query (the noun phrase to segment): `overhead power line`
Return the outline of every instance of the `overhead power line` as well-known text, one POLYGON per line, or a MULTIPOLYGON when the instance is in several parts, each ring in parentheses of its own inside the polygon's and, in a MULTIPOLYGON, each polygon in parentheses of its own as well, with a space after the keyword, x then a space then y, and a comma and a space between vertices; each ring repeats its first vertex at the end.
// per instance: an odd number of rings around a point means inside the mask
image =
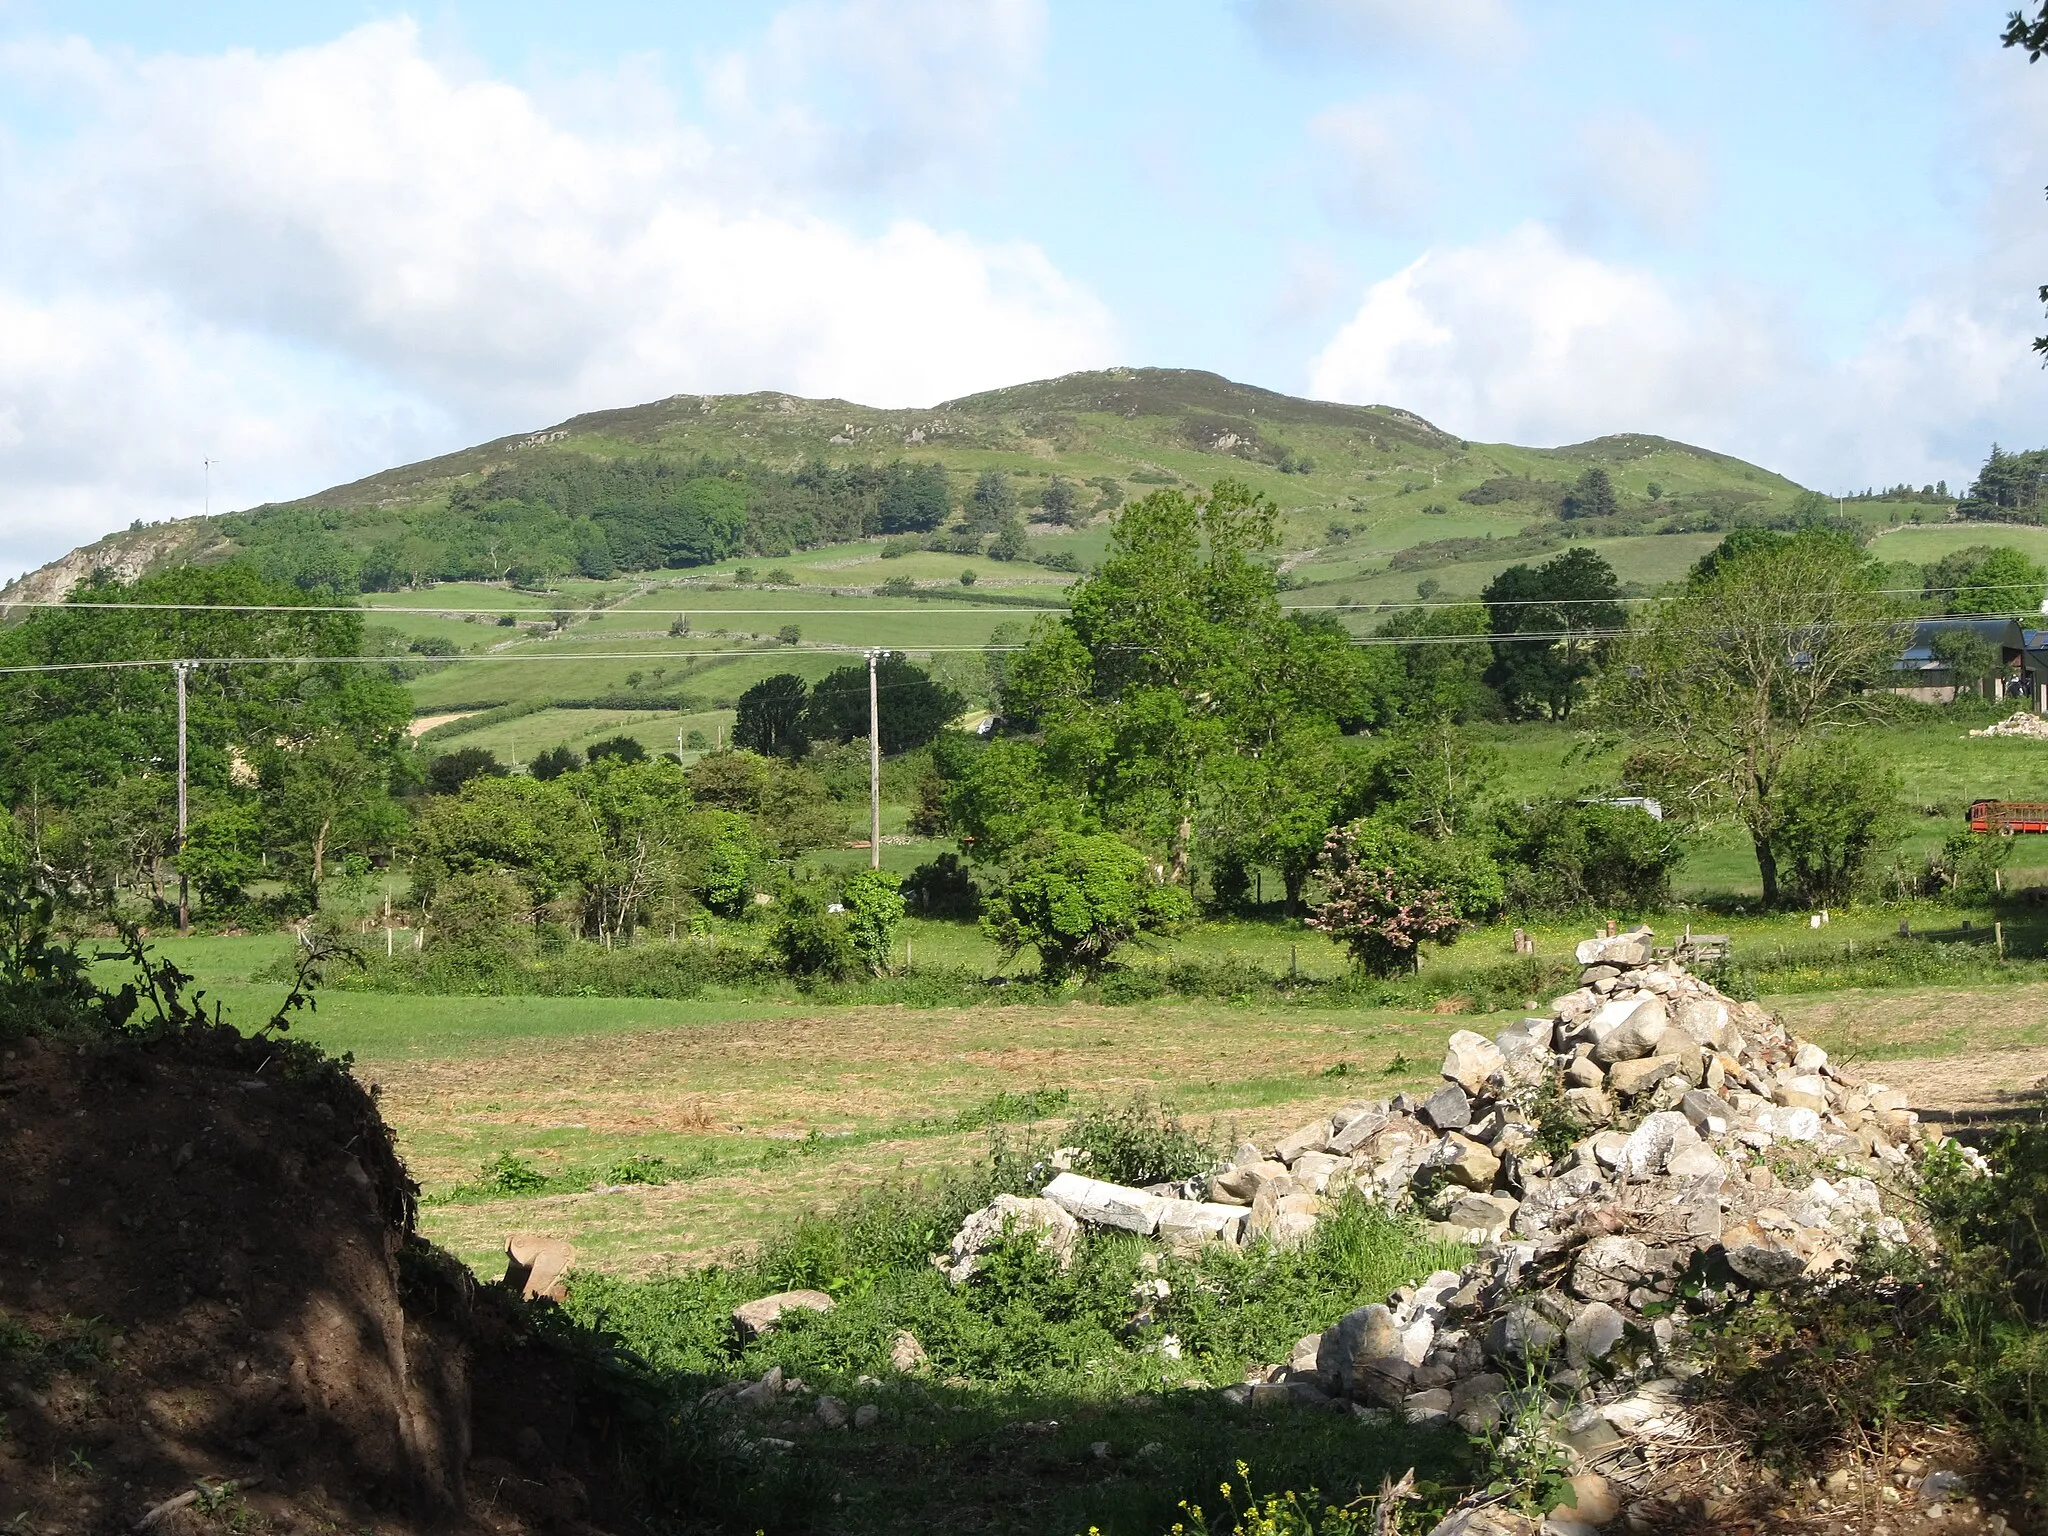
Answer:
MULTIPOLYGON (((920 655, 1014 653, 1029 649, 1021 644, 870 646, 850 643, 809 643, 765 649, 576 652, 568 650, 509 653, 470 652, 428 657, 411 653, 328 656, 194 657, 129 658, 0 666, 0 675, 165 667, 184 659, 198 666, 408 665, 555 663, 607 661, 655 661, 671 663, 711 659, 858 655, 870 649, 920 655)), ((1629 632, 1619 627, 1446 634, 1347 636, 1348 645, 1365 648, 1538 641, 1583 641, 1618 638, 1629 632)), ((1702 635, 1727 634, 1733 629, 1772 629, 1793 636, 1840 628, 1901 628, 1950 614, 1855 621, 1789 621, 1764 625, 1721 626, 1691 632, 1702 635)), ((1135 653, 1157 653, 1161 647, 1114 645, 1102 649, 1135 653)))
MULTIPOLYGON (((553 615, 618 618, 719 617, 848 617, 967 616, 975 613, 1048 614, 1071 612, 1065 605, 1038 604, 1010 607, 977 602, 960 610, 929 605, 899 609, 796 608, 736 608, 702 605, 685 608, 549 607, 401 607, 397 605, 172 603, 24 600, 0 602, 0 614, 13 610, 342 614, 424 618, 523 617, 537 621, 553 615)), ((1580 598, 1528 598, 1358 599, 1327 603, 1280 603, 1284 612, 1373 612, 1469 608, 1599 606, 1668 602, 1671 595, 1639 594, 1580 598)), ((2038 582, 1985 585, 1872 589, 1879 596, 1930 597, 1961 592, 2043 592, 2038 582)), ((2001 615, 1939 614, 1927 618, 1997 618, 2001 615)), ((955 598, 954 592, 926 588, 937 599, 955 598)))

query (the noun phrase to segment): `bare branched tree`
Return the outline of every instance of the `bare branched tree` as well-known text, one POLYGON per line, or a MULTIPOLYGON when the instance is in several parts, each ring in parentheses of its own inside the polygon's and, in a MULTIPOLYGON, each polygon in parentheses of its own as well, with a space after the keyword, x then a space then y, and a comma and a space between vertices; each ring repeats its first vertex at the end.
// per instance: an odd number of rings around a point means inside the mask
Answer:
POLYGON ((1909 627, 1900 609, 1881 592, 1882 574, 1844 534, 1817 530, 1756 542, 1724 559, 1710 560, 1680 594, 1655 608, 1629 640, 1623 664, 1609 672, 1608 695, 1617 713, 1636 727, 1641 744, 1630 762, 1633 776, 1705 813, 1734 815, 1753 841, 1767 906, 1779 901, 1778 841, 1782 776, 1794 755, 1830 734, 1864 724, 1881 712, 1909 627))

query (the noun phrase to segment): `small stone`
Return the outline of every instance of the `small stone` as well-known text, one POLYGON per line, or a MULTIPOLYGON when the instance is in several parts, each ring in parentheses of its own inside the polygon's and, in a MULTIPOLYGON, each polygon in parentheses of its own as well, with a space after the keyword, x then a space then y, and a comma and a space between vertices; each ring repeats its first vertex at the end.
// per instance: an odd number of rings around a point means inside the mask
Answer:
POLYGON ((1218 1241, 1234 1244, 1240 1241, 1247 1212, 1242 1206, 1222 1203, 1163 1199, 1156 1234, 1168 1246, 1178 1251, 1193 1250, 1208 1242, 1218 1241))
POLYGON ((1561 1076, 1568 1087, 1598 1090, 1605 1088, 1607 1075, 1600 1065, 1589 1056, 1582 1056, 1574 1059, 1565 1069, 1561 1076))
POLYGON ((1686 1093, 1681 1099, 1677 1108, 1701 1135, 1720 1135, 1726 1133, 1734 1118, 1734 1111, 1726 1102, 1711 1092, 1696 1089, 1686 1093))
POLYGON ((1111 1456, 1111 1442, 1104 1441, 1092 1442, 1089 1449, 1091 1456, 1098 1460, 1106 1460, 1111 1456))
POLYGON ((1627 1138, 1619 1160, 1619 1167, 1631 1177, 1642 1178, 1663 1172, 1668 1158, 1675 1148, 1697 1144, 1698 1135, 1685 1116, 1675 1111, 1660 1111, 1647 1116, 1627 1138))
POLYGON ((1730 1268, 1745 1281, 1760 1288, 1771 1288, 1793 1283, 1805 1273, 1808 1261, 1791 1241, 1777 1234, 1765 1232, 1752 1222, 1739 1224, 1726 1230, 1722 1239, 1723 1251, 1730 1268))
MULTIPOLYGON (((507 1240, 508 1263, 504 1283, 509 1288, 517 1286, 523 1299, 549 1298, 559 1303, 566 1301, 568 1293, 565 1276, 575 1259, 577 1249, 567 1241, 529 1233, 514 1233, 507 1240)), ((191 1154, 189 1145, 180 1149, 188 1159, 191 1154)), ((353 1168, 361 1166, 351 1160, 348 1166, 353 1168)))
POLYGON ((1648 1247, 1638 1239, 1620 1235, 1608 1235, 1595 1238, 1582 1247, 1574 1260, 1570 1276, 1570 1290, 1582 1299, 1612 1303, 1625 1300, 1630 1290, 1640 1286, 1654 1273, 1648 1247))
POLYGON ((1673 1019, 1680 1031, 1705 1049, 1719 1051, 1726 1049, 1730 1036, 1730 1010, 1724 1002, 1708 999, 1687 999, 1679 1004, 1673 1019))
POLYGON ((1559 1341, 1560 1331, 1531 1305, 1516 1302, 1495 1317, 1487 1332, 1486 1352, 1499 1360, 1518 1361, 1547 1354, 1559 1341))
POLYGON ((873 1428, 879 1423, 881 1415, 879 1407, 870 1403, 858 1406, 853 1413, 852 1422, 855 1429, 865 1431, 873 1428))
POLYGON ((1470 1098, 1463 1088, 1454 1083, 1447 1085, 1429 1098, 1420 1108, 1420 1118, 1439 1131, 1459 1130, 1468 1126, 1473 1118, 1470 1098))
POLYGON ((1725 1167, 1713 1150, 1701 1141, 1675 1146, 1666 1157, 1663 1171, 1670 1178, 1682 1180, 1696 1180, 1725 1175, 1725 1167))
POLYGON ((1802 1074, 1818 1074, 1827 1066, 1829 1058, 1825 1050, 1813 1043, 1801 1043, 1794 1056, 1793 1066, 1795 1071, 1802 1074))
POLYGON ((1473 1190, 1490 1190, 1500 1168, 1500 1160, 1490 1149, 1466 1137, 1451 1132, 1430 1153, 1427 1166, 1444 1178, 1473 1190))
POLYGON ((1567 1089, 1563 1096, 1566 1104, 1575 1118, 1583 1125, 1592 1126, 1604 1125, 1612 1120, 1615 1108, 1613 1102, 1603 1090, 1597 1087, 1582 1086, 1567 1089))
POLYGON ((1331 1178, 1340 1168, 1348 1166, 1345 1159, 1326 1153, 1305 1151, 1292 1162, 1290 1170, 1296 1181, 1315 1193, 1322 1193, 1328 1188, 1331 1178))
POLYGON ((1607 1072, 1607 1084, 1616 1093, 1625 1098, 1631 1098, 1647 1092, 1680 1070, 1678 1058, 1668 1055, 1617 1061, 1607 1072))
POLYGON ((1622 1314, 1605 1301, 1588 1301, 1579 1309, 1565 1329, 1564 1336, 1568 1357, 1574 1365, 1583 1365, 1589 1361, 1605 1358, 1625 1335, 1627 1323, 1622 1314))
POLYGON ((926 1352, 915 1336, 906 1330, 899 1330, 892 1341, 890 1360, 892 1367, 900 1373, 909 1374, 922 1370, 928 1363, 926 1352))
POLYGON ((1490 1078, 1505 1067, 1506 1061, 1502 1051, 1491 1041, 1474 1031, 1460 1030, 1450 1036, 1441 1071, 1444 1078, 1461 1088, 1466 1094, 1476 1096, 1484 1090, 1490 1078))
POLYGON ((1281 1163, 1291 1165, 1304 1153, 1326 1151, 1328 1146, 1330 1133, 1330 1122, 1325 1118, 1298 1128, 1275 1144, 1274 1158, 1281 1163))
POLYGON ((1628 970, 1648 963, 1650 957, 1650 941, 1654 934, 1646 926, 1614 937, 1596 937, 1579 943, 1575 949, 1575 958, 1581 966, 1606 965, 1628 970))
POLYGON ((823 1313, 835 1310, 836 1302, 829 1294, 810 1289, 797 1289, 768 1296, 741 1305, 730 1315, 744 1336, 755 1337, 770 1332, 784 1313, 794 1310, 823 1313))
POLYGON ((751 1409, 759 1409, 770 1405, 782 1395, 784 1386, 784 1374, 780 1365, 772 1368, 756 1381, 740 1389, 732 1399, 741 1406, 751 1409))
POLYGON ((1391 1113, 1389 1106, 1382 1102, 1354 1108, 1358 1111, 1348 1116, 1342 1110, 1333 1119, 1334 1130, 1329 1145, 1332 1155, 1349 1156, 1390 1123, 1391 1113))
POLYGON ((1825 1080, 1817 1075, 1786 1074, 1773 1083, 1771 1096, 1774 1103, 1786 1109, 1804 1109, 1824 1113, 1828 1108, 1825 1080))
POLYGON ((832 1396, 821 1394, 814 1405, 814 1413, 821 1427, 827 1430, 839 1430, 847 1427, 849 1417, 844 1401, 832 1396))
POLYGON ((1402 1415, 1410 1423, 1427 1424, 1443 1420, 1450 1416, 1452 1405, 1452 1392, 1442 1388, 1431 1388, 1408 1395, 1402 1402, 1402 1415))
POLYGON ((1042 1191, 1043 1197, 1062 1208, 1077 1221, 1150 1235, 1156 1230, 1163 1202, 1158 1196, 1069 1172, 1061 1172, 1042 1191))
POLYGON ((1554 1517, 1574 1520, 1587 1526, 1597 1528, 1613 1522, 1621 1513, 1619 1499, 1609 1480, 1597 1472, 1585 1471, 1573 1475, 1569 1481, 1571 1495, 1556 1506, 1551 1513, 1554 1517))
POLYGON ((1255 1162, 1238 1165, 1211 1178, 1209 1192, 1213 1202, 1250 1204, 1261 1188, 1291 1177, 1286 1166, 1276 1160, 1262 1159, 1255 1162))

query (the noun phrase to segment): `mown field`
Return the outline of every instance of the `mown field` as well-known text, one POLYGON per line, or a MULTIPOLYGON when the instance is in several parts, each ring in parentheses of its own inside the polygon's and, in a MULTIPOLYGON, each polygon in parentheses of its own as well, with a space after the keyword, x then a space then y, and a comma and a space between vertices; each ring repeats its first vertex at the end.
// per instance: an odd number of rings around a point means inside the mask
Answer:
MULTIPOLYGON (((946 1177, 985 1157, 992 1131, 1019 1136, 1094 1103, 1166 1102, 1221 1144, 1283 1130, 1338 1101, 1426 1085, 1454 1028, 1495 1029, 1545 998, 1517 998, 1489 1014, 1458 994, 1459 978, 1507 961, 1511 934, 1500 927, 1478 931, 1427 962, 1444 996, 1384 1007, 1326 1006, 1309 997, 1171 998, 1117 1007, 1086 998, 1008 1002, 998 988, 963 1006, 832 1005, 784 984, 690 998, 431 996, 328 989, 299 1032, 353 1058, 380 1097, 427 1196, 421 1222, 434 1238, 488 1272, 511 1230, 542 1230, 575 1240, 588 1267, 639 1276, 736 1253, 805 1212, 882 1185, 946 1177)), ((1820 935, 1796 917, 1717 917, 1677 910, 1655 920, 1669 934, 1696 920, 1732 935, 1737 960, 1762 979, 1761 995, 1840 1057, 1878 1062, 1901 1082, 1926 1084, 1932 1102, 1982 1107, 2048 1073, 2048 916, 2017 902, 2000 914, 1934 905, 1843 913, 1820 935), (1954 980, 1915 985, 1910 967, 1879 961, 1878 985, 1843 986, 1843 955, 1893 945, 1901 915, 1954 980), (2012 962, 2001 968, 1986 940, 2000 917, 2012 962)), ((1132 958, 1140 966, 1219 961, 1329 983, 1346 969, 1332 944, 1295 922, 1205 923, 1132 958)), ((239 1018, 263 1017, 283 990, 272 968, 292 941, 266 935, 163 941, 239 1018)), ((971 925, 910 921, 904 927, 912 967, 1001 972, 1002 959, 971 925)), ((1589 925, 1562 922, 1533 930, 1539 956, 1564 957, 1589 925)))

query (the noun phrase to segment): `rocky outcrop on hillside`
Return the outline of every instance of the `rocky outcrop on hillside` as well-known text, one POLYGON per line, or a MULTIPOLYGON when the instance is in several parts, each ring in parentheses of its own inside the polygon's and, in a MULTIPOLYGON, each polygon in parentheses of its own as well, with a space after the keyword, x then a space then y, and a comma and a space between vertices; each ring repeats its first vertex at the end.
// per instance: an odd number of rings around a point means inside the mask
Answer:
POLYGON ((116 533, 79 548, 0 588, 0 622, 22 617, 20 605, 58 603, 96 571, 104 568, 126 583, 170 566, 203 560, 228 547, 209 519, 191 518, 116 533))

